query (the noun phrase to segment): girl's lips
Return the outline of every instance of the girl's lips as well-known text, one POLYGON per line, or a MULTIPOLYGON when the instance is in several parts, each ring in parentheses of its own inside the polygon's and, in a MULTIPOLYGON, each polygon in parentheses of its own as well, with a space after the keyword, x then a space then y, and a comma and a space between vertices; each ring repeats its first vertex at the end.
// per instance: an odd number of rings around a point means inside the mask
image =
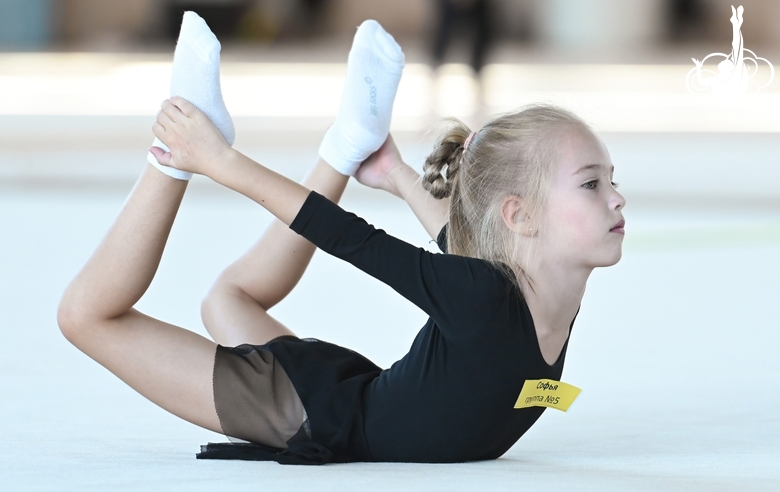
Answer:
POLYGON ((620 222, 613 227, 610 231, 611 232, 623 234, 625 233, 624 227, 625 225, 625 220, 621 220, 620 222))

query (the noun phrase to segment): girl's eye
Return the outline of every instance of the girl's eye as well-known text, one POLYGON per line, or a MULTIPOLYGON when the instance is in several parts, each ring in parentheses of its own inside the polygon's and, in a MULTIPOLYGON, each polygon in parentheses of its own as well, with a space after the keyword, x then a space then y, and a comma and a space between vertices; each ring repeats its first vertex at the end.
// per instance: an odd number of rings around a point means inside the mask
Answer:
POLYGON ((588 182, 587 182, 582 185, 585 189, 595 189, 597 188, 598 180, 593 180, 588 182))
POLYGON ((612 183, 611 181, 611 183, 613 187, 613 188, 617 189, 619 187, 619 183, 613 181, 612 183))

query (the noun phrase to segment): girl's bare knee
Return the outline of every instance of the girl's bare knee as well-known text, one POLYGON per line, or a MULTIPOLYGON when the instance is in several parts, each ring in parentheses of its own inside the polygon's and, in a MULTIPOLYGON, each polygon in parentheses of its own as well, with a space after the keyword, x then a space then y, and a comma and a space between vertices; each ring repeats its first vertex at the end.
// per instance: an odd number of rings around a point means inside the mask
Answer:
POLYGON ((218 300, 216 298, 212 288, 203 299, 201 302, 200 311, 202 323, 213 340, 217 340, 215 331, 217 323, 218 317, 216 313, 218 300))
POLYGON ((85 313, 84 306, 74 300, 72 295, 70 295, 66 292, 59 304, 57 312, 57 323, 63 336, 71 343, 76 346, 80 345, 89 325, 94 324, 94 321, 85 313))
POLYGON ((239 286, 225 279, 223 275, 217 279, 201 302, 201 320, 214 341, 225 341, 226 332, 231 331, 227 328, 236 324, 236 318, 240 319, 245 303, 251 302, 256 304, 239 286))
POLYGON ((72 306, 61 302, 58 308, 57 315, 57 323, 61 332, 65 338, 73 344, 75 344, 75 340, 78 333, 78 329, 79 325, 75 311, 72 306))

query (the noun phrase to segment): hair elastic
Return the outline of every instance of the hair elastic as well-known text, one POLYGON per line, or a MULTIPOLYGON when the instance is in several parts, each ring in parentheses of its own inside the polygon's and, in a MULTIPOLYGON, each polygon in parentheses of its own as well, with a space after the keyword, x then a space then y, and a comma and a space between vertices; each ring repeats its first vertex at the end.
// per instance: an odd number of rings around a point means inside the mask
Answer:
POLYGON ((477 132, 472 131, 467 138, 464 143, 464 151, 466 151, 472 139, 476 133, 477 132))

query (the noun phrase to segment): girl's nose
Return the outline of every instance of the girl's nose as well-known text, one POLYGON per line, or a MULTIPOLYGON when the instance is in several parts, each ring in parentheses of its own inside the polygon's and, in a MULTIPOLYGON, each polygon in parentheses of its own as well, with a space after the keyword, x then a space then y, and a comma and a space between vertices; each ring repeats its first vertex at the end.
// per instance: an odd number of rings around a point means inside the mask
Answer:
POLYGON ((620 210, 624 208, 626 203, 626 201, 622 194, 621 194, 615 190, 613 190, 614 194, 611 205, 613 206, 615 210, 620 210))

